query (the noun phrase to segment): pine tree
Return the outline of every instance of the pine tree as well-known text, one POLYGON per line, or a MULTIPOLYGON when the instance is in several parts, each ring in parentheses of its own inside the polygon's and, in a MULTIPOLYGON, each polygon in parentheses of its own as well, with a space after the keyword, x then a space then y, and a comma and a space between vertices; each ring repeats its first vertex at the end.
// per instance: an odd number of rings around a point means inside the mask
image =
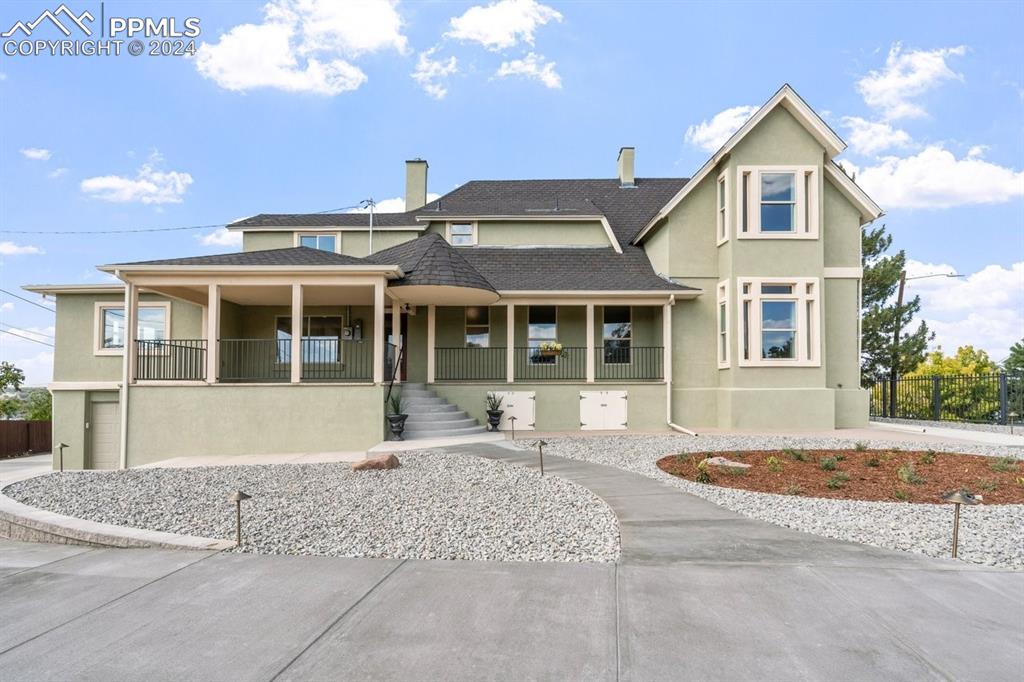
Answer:
POLYGON ((895 297, 901 274, 906 264, 906 254, 902 249, 893 255, 885 255, 892 243, 892 237, 886 233, 886 225, 874 229, 862 228, 862 350, 861 357, 862 381, 865 386, 888 377, 893 363, 893 336, 898 319, 900 323, 901 333, 897 351, 897 370, 900 375, 913 371, 925 358, 928 343, 935 337, 922 319, 914 330, 910 325, 920 309, 920 296, 914 296, 897 309, 895 297))

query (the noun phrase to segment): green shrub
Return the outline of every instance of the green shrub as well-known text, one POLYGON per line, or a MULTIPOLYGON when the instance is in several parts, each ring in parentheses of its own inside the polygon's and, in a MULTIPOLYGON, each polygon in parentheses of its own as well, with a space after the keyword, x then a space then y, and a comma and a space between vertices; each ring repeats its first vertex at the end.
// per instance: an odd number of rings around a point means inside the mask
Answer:
POLYGON ((979 486, 983 491, 988 492, 992 492, 996 490, 998 486, 998 482, 992 479, 984 479, 979 482, 979 486))
POLYGON ((838 466, 838 460, 834 457, 820 459, 819 466, 823 471, 832 471, 836 470, 838 466))
POLYGON ((782 465, 779 459, 775 456, 770 456, 764 461, 769 471, 774 472, 780 472, 782 469, 782 465))
POLYGON ((880 467, 881 461, 878 457, 869 457, 865 462, 866 466, 874 468, 880 467))
POLYGON ((897 468, 897 477, 903 482, 909 484, 920 484, 926 480, 917 473, 913 463, 907 463, 897 468))
POLYGON ((847 457, 843 454, 841 453, 837 453, 833 456, 836 461, 840 462, 844 461, 847 457))
POLYGON ((908 492, 902 489, 897 488, 894 491, 893 495, 897 500, 902 501, 907 501, 911 498, 908 492))
POLYGON ((854 450, 858 452, 863 452, 867 450, 868 449, 866 444, 860 441, 856 442, 854 446, 854 450))
POLYGON ((707 459, 701 461, 696 465, 697 473, 694 480, 699 483, 706 484, 712 483, 712 479, 708 470, 707 459))
POLYGON ((805 452, 801 450, 790 448, 783 448, 782 452, 788 456, 792 459, 796 461, 810 461, 811 457, 805 452))
POLYGON ((998 457, 988 464, 992 470, 996 472, 1003 473, 1014 471, 1017 469, 1018 461, 1012 457, 998 457))
POLYGON ((837 489, 842 488, 849 479, 849 475, 841 471, 836 471, 828 480, 826 484, 829 489, 837 489))
POLYGON ((743 467, 737 467, 728 466, 724 467, 718 467, 728 475, 733 476, 746 476, 748 472, 747 468, 743 467))
POLYGON ((935 450, 929 449, 919 458, 919 462, 926 465, 933 464, 937 458, 937 454, 935 450))
POLYGON ((789 485, 783 494, 793 496, 798 496, 803 494, 803 488, 799 485, 789 485))

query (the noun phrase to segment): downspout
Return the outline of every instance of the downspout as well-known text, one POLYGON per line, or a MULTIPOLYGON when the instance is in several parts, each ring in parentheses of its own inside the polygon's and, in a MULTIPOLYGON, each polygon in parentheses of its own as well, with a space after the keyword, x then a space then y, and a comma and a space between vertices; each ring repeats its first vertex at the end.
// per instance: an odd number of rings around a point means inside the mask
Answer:
MULTIPOLYGON (((676 424, 672 420, 672 375, 674 368, 666 375, 666 418, 667 424, 672 430, 692 436, 698 436, 696 432, 676 424)), ((663 325, 667 323, 667 330, 666 335, 668 342, 666 350, 671 358, 673 341, 671 335, 671 319, 663 321, 663 325)), ((672 295, 665 309, 665 313, 671 318, 671 311, 676 302, 675 296, 672 295)))
POLYGON ((123 351, 123 362, 122 381, 119 399, 120 403, 119 465, 121 469, 127 469, 128 415, 128 399, 130 354, 128 345, 135 334, 128 331, 129 311, 132 286, 120 274, 120 270, 115 270, 113 275, 125 283, 124 309, 126 322, 124 334, 125 340, 123 351))

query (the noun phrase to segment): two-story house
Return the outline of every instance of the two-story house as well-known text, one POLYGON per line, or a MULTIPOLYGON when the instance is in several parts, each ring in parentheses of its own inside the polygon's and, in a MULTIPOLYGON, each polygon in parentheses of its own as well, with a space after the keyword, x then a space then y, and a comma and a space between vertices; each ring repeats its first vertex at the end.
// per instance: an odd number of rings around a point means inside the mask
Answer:
POLYGON ((25 287, 57 298, 53 441, 66 443, 65 467, 127 467, 176 456, 365 450, 386 438, 385 397, 391 385, 418 384, 410 404, 410 436, 481 432, 487 392, 500 393, 517 430, 826 429, 866 425, 868 396, 859 388, 860 228, 882 212, 832 160, 846 145, 789 86, 783 87, 690 178, 637 178, 632 147, 620 150, 614 179, 472 181, 428 203, 426 161, 406 162, 406 212, 370 215, 365 213, 258 215, 228 226, 244 236, 241 253, 102 265, 124 284, 25 287))

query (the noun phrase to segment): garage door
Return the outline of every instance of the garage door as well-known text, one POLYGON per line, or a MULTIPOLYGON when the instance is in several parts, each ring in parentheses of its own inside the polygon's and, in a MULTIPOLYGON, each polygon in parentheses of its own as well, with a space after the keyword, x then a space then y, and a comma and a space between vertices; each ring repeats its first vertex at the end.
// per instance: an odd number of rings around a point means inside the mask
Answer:
POLYGON ((90 425, 91 436, 90 463, 90 468, 97 469, 117 469, 120 463, 119 450, 120 421, 119 414, 119 403, 111 402, 92 403, 92 419, 90 425))

